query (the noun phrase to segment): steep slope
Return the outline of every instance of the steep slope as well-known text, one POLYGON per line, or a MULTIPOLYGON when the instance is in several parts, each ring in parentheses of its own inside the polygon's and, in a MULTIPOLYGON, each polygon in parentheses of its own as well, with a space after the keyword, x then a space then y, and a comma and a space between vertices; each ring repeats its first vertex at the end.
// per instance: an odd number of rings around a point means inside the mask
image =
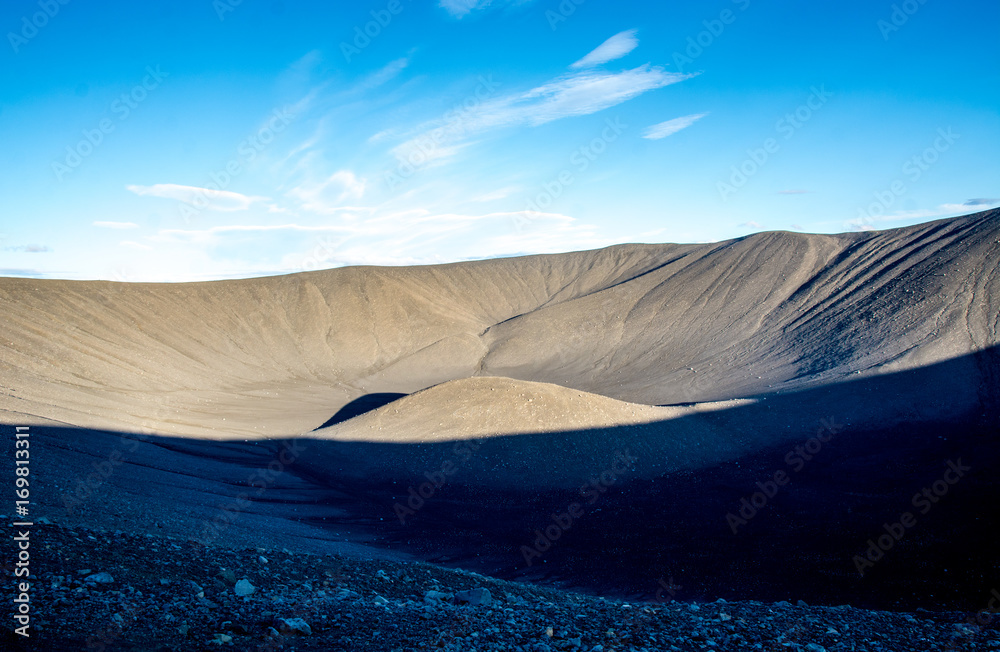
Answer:
POLYGON ((347 268, 279 277, 176 285, 0 279, 0 408, 3 420, 23 422, 33 415, 79 425, 216 437, 286 436, 314 429, 349 401, 370 392, 412 392, 450 380, 485 374, 546 382, 631 402, 660 405, 744 397, 921 366, 980 350, 997 342, 1000 244, 1000 213, 993 211, 901 229, 833 236, 769 233, 708 245, 625 245, 597 251, 408 268, 347 268))

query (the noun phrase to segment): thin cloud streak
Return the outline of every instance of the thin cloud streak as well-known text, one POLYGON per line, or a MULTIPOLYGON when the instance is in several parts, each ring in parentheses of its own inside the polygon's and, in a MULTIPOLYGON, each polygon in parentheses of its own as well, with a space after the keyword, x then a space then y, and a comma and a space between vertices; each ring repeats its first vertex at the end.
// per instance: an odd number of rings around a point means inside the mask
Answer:
POLYGON ((174 184, 155 184, 151 186, 127 185, 126 189, 140 196, 150 196, 175 200, 190 204, 196 207, 227 212, 247 210, 255 202, 268 200, 268 197, 249 196, 234 192, 174 184))
POLYGON ((690 126, 708 113, 701 113, 699 114, 693 114, 677 118, 653 125, 647 128, 643 134, 643 138, 654 140, 658 140, 664 138, 680 131, 690 126))
POLYGON ((138 228, 138 224, 131 222, 100 221, 99 221, 94 221, 92 225, 100 228, 119 229, 131 229, 138 228))
POLYGON ((631 52, 638 46, 639 42, 636 37, 637 29, 631 29, 619 33, 613 36, 582 58, 571 65, 571 69, 587 68, 599 65, 623 57, 631 52))

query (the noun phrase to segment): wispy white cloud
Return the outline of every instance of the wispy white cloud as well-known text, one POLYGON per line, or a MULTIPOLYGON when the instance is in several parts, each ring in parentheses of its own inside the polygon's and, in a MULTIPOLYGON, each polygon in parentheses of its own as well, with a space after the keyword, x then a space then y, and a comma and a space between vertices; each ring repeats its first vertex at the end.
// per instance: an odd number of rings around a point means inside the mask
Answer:
POLYGON ((365 193, 367 183, 366 179, 358 177, 352 170, 340 170, 319 181, 304 181, 293 187, 286 192, 287 196, 299 202, 303 210, 326 214, 341 212, 345 210, 344 202, 361 199, 365 193))
POLYGON ((647 64, 619 72, 584 71, 566 74, 536 88, 476 103, 468 109, 451 114, 448 118, 427 122, 417 128, 418 134, 391 150, 400 161, 411 161, 414 156, 420 160, 420 165, 453 157, 475 137, 489 131, 520 126, 538 126, 566 118, 592 114, 620 104, 647 92, 691 78, 696 75, 667 72, 661 67, 647 64))
POLYGON ((701 113, 699 114, 693 114, 677 118, 653 125, 647 128, 643 134, 643 138, 654 140, 658 140, 669 136, 690 126, 707 114, 701 113))
POLYGON ((480 8, 487 6, 491 0, 440 0, 440 6, 457 18, 461 18, 470 13, 474 10, 480 8))
POLYGON ((930 209, 901 210, 881 215, 872 215, 851 220, 846 223, 847 227, 853 231, 866 231, 877 230, 875 224, 919 220, 965 215, 984 210, 1000 205, 1000 199, 987 199, 982 198, 969 200, 963 203, 945 203, 930 209))
POLYGON ((120 246, 141 250, 151 250, 154 248, 148 245, 133 241, 120 241, 120 246))
POLYGON ((48 245, 32 244, 28 244, 26 245, 20 245, 4 247, 4 251, 14 251, 26 253, 47 253, 53 251, 48 245))
POLYGON ((131 229, 138 228, 138 224, 131 222, 100 221, 99 221, 95 221, 91 224, 97 227, 113 229, 131 229))
POLYGON ((409 57, 401 57, 390 62, 378 70, 370 74, 359 83, 355 90, 360 91, 368 91, 383 85, 398 76, 401 72, 407 68, 410 62, 409 57))
POLYGON ((593 67, 622 57, 628 54, 638 46, 639 42, 636 36, 638 30, 630 29, 619 33, 613 36, 582 58, 569 66, 574 69, 593 67))
POLYGON ((234 192, 174 184, 156 184, 151 186, 127 185, 126 189, 140 196, 150 196, 177 200, 194 206, 200 209, 223 211, 229 212, 247 210, 255 202, 268 200, 268 197, 249 196, 234 192))
POLYGON ((695 75, 666 72, 662 67, 646 65, 616 73, 588 72, 567 75, 522 94, 504 98, 485 104, 478 117, 482 128, 523 124, 536 126, 564 118, 591 114, 615 106, 649 91, 688 79, 695 75))
POLYGON ((518 188, 513 186, 508 186, 474 197, 471 201, 479 203, 493 201, 505 198, 518 191, 518 188))
MULTIPOLYGON (((248 256, 253 252, 267 252, 262 256, 229 261, 229 269, 242 269, 244 276, 260 273, 285 273, 354 264, 404 265, 437 263, 531 253, 552 253, 568 249, 587 249, 605 246, 613 242, 599 236, 594 225, 582 224, 570 216, 553 213, 521 211, 469 214, 458 212, 437 212, 419 208, 382 212, 365 217, 332 218, 331 223, 239 224, 222 225, 199 229, 164 229, 144 241, 154 245, 155 256, 210 263, 217 269, 225 268, 226 260, 219 258, 219 251, 239 251, 248 256)), ((161 276, 158 280, 190 280, 185 271, 177 271, 174 276, 161 276)), ((123 247, 142 248, 149 245, 122 242, 123 247)))
POLYGON ((216 226, 205 229, 163 229, 159 231, 156 237, 161 240, 165 238, 190 240, 195 241, 204 241, 218 235, 233 233, 264 233, 280 231, 319 232, 351 232, 349 228, 338 225, 301 225, 292 223, 277 225, 226 225, 216 226))
MULTIPOLYGON (((479 11, 491 7, 515 6, 529 3, 533 0, 439 0, 439 5, 456 18, 461 18, 475 11, 479 11)), ((584 0, 577 0, 581 2, 584 0)))

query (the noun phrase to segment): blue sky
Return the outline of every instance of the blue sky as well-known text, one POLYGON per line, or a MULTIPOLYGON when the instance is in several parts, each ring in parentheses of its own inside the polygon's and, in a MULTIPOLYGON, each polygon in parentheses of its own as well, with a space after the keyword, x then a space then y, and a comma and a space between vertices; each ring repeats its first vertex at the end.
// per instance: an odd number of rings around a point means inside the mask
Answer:
POLYGON ((723 0, 696 3, 583 0, 387 0, 347 3, 216 0, 84 3, 78 0, 10 0, 0 11, 4 42, 0 49, 0 275, 135 281, 201 280, 293 272, 352 264, 417 264, 595 248, 622 242, 707 242, 773 229, 825 233, 908 225, 1000 205, 1000 4, 989 2, 926 0, 818 3, 723 0))

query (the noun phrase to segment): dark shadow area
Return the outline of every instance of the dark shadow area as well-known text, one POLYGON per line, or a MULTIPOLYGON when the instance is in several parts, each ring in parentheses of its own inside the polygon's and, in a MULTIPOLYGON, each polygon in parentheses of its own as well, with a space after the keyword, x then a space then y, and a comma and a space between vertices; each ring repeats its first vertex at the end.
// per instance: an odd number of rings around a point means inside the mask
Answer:
POLYGON ((407 395, 403 393, 382 392, 367 394, 356 399, 343 406, 339 411, 315 430, 319 430, 348 420, 379 408, 407 395))
MULTIPOLYGON (((229 531, 252 530, 268 545, 320 552, 343 552, 341 542, 349 541, 504 578, 527 580, 634 599, 804 600, 810 603, 893 609, 980 609, 1000 582, 1000 397, 998 348, 927 367, 781 395, 755 403, 644 426, 494 437, 476 443, 403 444, 298 440, 304 450, 272 476, 261 493, 252 492, 254 475, 273 466, 287 442, 223 443, 157 436, 142 444, 102 484, 120 505, 127 494, 136 511, 121 529, 183 512, 182 530, 195 534, 219 514, 219 505, 242 492, 250 496, 229 531), (906 514, 915 519, 860 576, 855 560, 906 514), (586 487, 624 449, 638 460, 597 491, 586 487), (758 492, 771 493, 734 533, 727 517, 758 492), (841 425, 810 455, 790 454, 815 436, 824 418, 841 425), (791 480, 774 491, 764 489, 780 470, 791 480), (936 485, 940 490, 932 502, 913 498, 936 485), (555 525, 548 545, 537 545, 540 533, 555 525), (580 504, 568 528, 564 515, 580 504), (451 461, 456 470, 443 476, 443 463, 451 461)), ((60 458, 83 474, 121 441, 117 434, 38 426, 39 460, 60 458)), ((211 544, 241 546, 243 542, 224 533, 211 544)), ((91 517, 77 510, 76 519, 107 519, 105 504, 91 517)), ((45 498, 58 519, 58 495, 45 498)), ((52 480, 41 477, 38 492, 48 492, 52 480)))

